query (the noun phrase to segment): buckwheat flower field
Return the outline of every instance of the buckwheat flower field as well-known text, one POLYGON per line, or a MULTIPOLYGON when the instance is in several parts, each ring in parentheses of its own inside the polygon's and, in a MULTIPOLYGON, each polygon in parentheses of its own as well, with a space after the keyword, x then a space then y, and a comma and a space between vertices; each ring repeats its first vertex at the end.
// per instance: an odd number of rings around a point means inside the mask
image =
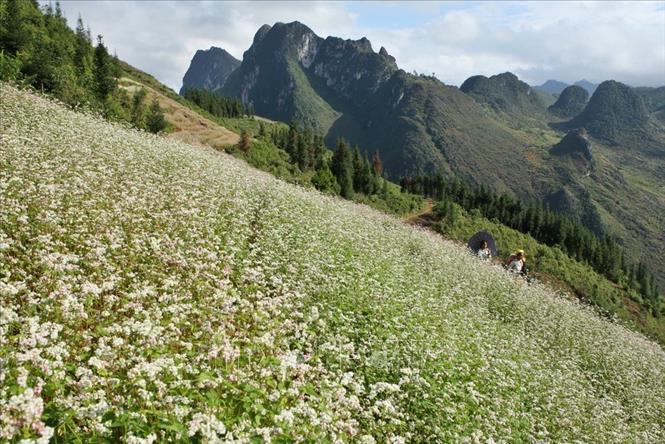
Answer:
POLYGON ((280 182, 224 154, 123 128, 2 84, 0 102, 0 442, 66 442, 358 442, 362 443, 447 442, 463 443, 552 442, 653 443, 665 441, 665 352, 656 344, 539 285, 525 283, 466 254, 460 247, 365 207, 280 182))

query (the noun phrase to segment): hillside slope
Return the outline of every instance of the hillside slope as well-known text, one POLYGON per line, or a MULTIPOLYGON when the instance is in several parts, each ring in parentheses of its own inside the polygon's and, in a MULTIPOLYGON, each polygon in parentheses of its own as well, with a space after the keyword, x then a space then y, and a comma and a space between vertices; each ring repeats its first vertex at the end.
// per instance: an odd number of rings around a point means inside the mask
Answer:
POLYGON ((55 434, 60 441, 226 439, 388 442, 517 441, 657 442, 665 439, 665 354, 658 346, 537 285, 526 285, 497 268, 482 264, 452 244, 369 209, 280 182, 224 154, 129 130, 61 107, 2 84, 0 94, 0 258, 0 358, 4 363, 0 402, 1 437, 7 440, 55 434))
POLYGON ((133 94, 139 89, 143 88, 147 93, 146 97, 149 103, 156 99, 171 127, 168 137, 175 138, 186 143, 204 145, 219 149, 235 144, 240 140, 238 134, 226 128, 214 121, 173 98, 148 84, 128 77, 124 77, 119 80, 119 87, 133 94))

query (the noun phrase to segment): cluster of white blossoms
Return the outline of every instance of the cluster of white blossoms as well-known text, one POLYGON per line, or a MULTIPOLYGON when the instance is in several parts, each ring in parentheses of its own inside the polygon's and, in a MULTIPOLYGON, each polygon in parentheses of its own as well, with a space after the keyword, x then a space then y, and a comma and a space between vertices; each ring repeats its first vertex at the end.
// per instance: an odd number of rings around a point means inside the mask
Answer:
POLYGON ((665 354, 659 346, 538 284, 527 284, 473 258, 457 245, 362 206, 289 185, 218 152, 126 129, 2 84, 0 95, 0 440, 18 442, 116 441, 134 443, 195 440, 202 442, 359 442, 363 443, 444 442, 475 443, 528 442, 665 442, 665 354))

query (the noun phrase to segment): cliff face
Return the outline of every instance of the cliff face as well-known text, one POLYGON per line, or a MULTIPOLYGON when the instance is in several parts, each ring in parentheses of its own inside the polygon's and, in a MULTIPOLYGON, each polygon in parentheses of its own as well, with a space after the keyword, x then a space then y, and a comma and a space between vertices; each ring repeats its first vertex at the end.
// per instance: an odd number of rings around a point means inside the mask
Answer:
POLYGON ((240 64, 242 63, 223 49, 216 47, 212 47, 207 50, 198 50, 195 54, 186 73, 183 78, 183 84, 179 93, 183 95, 186 89, 203 89, 211 91, 216 91, 222 88, 228 77, 240 64))
MULTIPOLYGON (((245 52, 242 65, 232 73, 223 89, 224 94, 239 97, 246 103, 252 104, 258 115, 311 127, 325 135, 328 145, 334 145, 337 137, 344 137, 369 152, 379 149, 389 175, 396 177, 419 169, 425 171, 458 169, 471 175, 472 171, 487 169, 492 162, 501 160, 500 150, 508 150, 519 143, 511 134, 491 119, 474 99, 456 88, 445 85, 433 77, 411 75, 399 69, 394 58, 383 47, 376 53, 366 38, 347 40, 334 37, 321 38, 303 24, 296 22, 261 27, 255 37, 252 46, 245 52)), ((488 179, 501 184, 504 169, 488 173, 488 179)), ((528 95, 529 87, 525 83, 526 89, 518 94, 528 95)))
POLYGON ((245 103, 252 104, 257 113, 270 117, 287 121, 303 119, 307 123, 325 132, 339 115, 340 109, 343 105, 362 106, 397 69, 394 59, 384 50, 378 54, 374 52, 369 41, 365 38, 356 41, 330 37, 323 39, 306 26, 298 22, 288 23, 278 23, 271 27, 266 24, 259 29, 250 48, 245 52, 242 65, 230 77, 223 90, 225 94, 240 97, 245 103))

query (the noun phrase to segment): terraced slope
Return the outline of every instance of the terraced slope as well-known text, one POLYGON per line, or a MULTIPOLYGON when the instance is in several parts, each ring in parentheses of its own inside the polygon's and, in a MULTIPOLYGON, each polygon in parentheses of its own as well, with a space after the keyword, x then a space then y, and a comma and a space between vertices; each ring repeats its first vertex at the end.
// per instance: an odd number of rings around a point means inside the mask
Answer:
POLYGON ((539 285, 529 285, 467 255, 460 247, 367 208, 288 185, 223 154, 112 125, 2 85, 0 95, 0 375, 0 440, 56 436, 61 441, 125 440, 129 442, 248 440, 366 442, 657 442, 665 440, 665 353, 658 346, 539 285))

